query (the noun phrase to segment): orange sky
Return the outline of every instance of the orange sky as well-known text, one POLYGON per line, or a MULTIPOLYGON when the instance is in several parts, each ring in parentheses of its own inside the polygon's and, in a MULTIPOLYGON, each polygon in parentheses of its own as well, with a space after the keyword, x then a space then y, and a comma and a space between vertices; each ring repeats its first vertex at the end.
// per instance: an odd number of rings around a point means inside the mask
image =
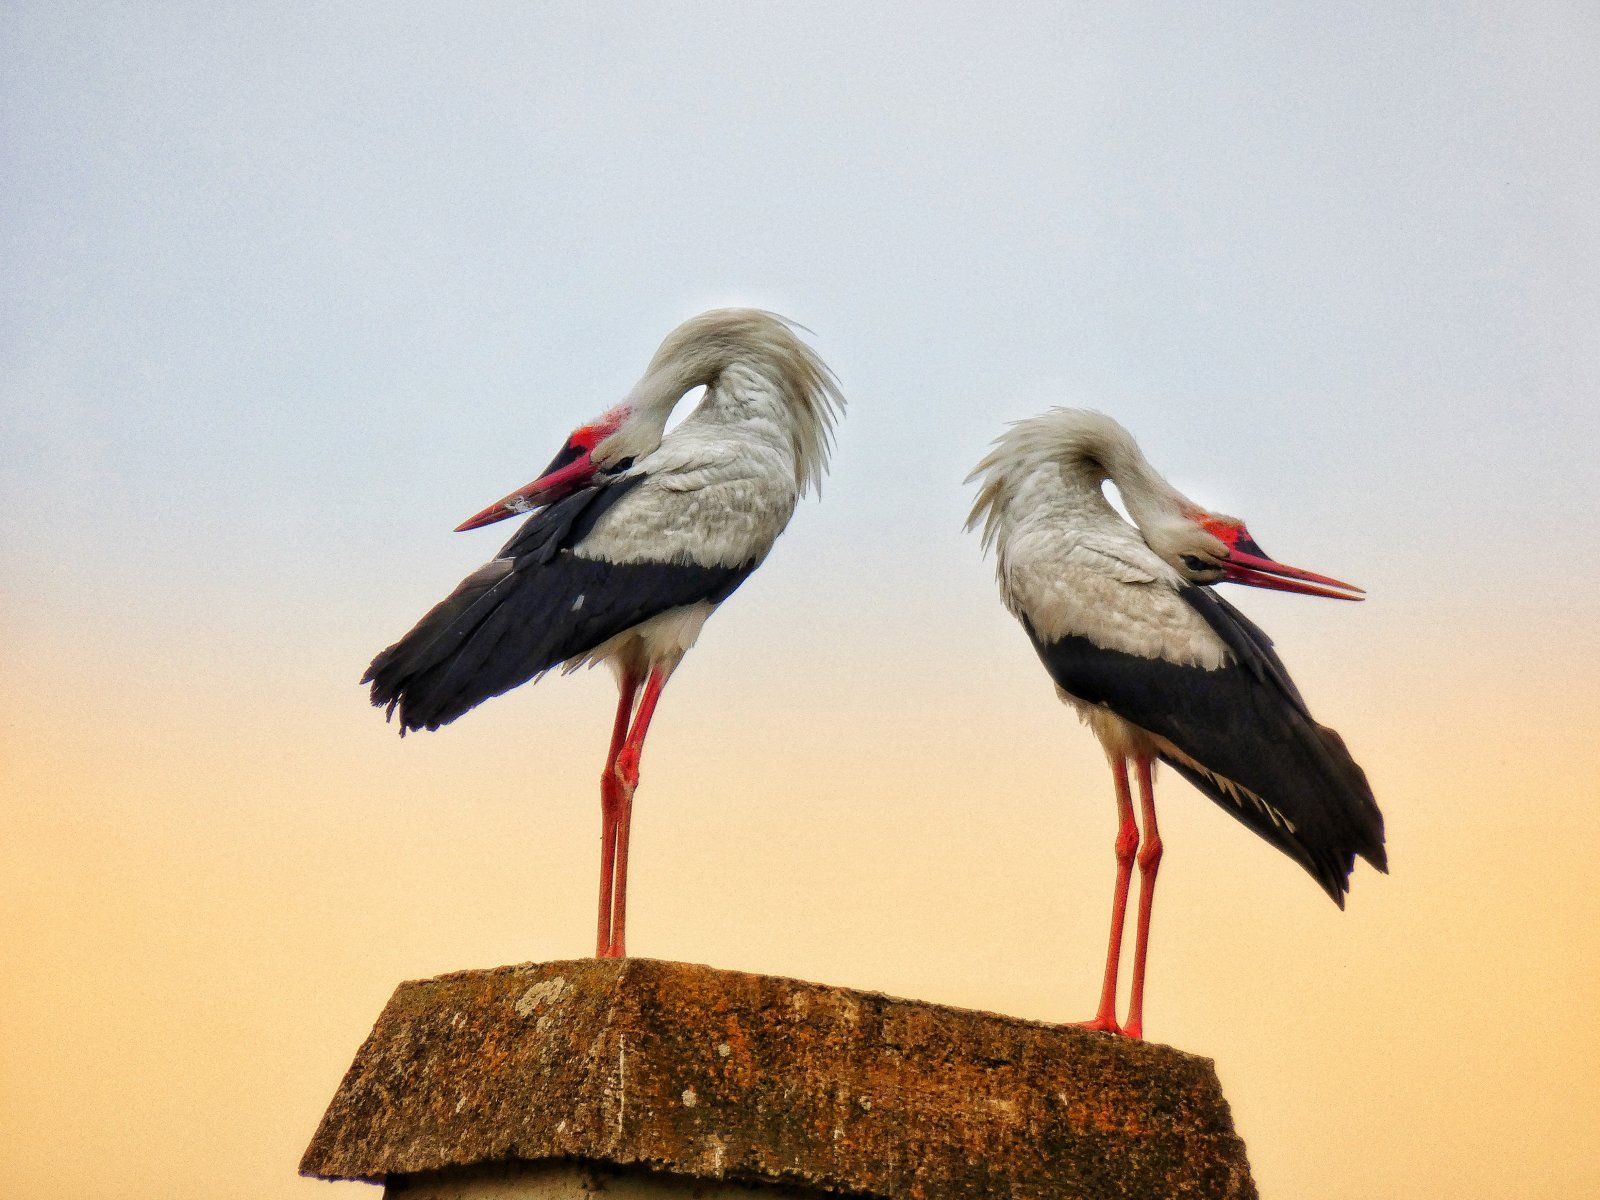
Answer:
MULTIPOLYGON (((233 697, 227 661, 129 654, 108 674, 109 645, 75 648, 38 643, 8 674, 9 784, 2 892, 13 935, 4 971, 4 1119, 10 1178, 37 1195, 285 1195, 298 1187, 286 1174, 361 1037, 397 980, 469 966, 582 955, 591 939, 596 813, 593 783, 610 686, 598 673, 519 693, 442 736, 398 740, 362 706, 348 674, 269 665, 254 696, 233 697)), ((1598 852, 1592 750, 1582 736, 1600 717, 1595 685, 1571 692, 1562 729, 1542 716, 1543 698, 1571 674, 1553 653, 1523 663, 1491 704, 1480 693, 1488 662, 1459 653, 1489 632, 1467 623, 1378 637, 1377 648, 1409 664, 1400 677, 1340 658, 1329 634, 1350 616, 1322 605, 1324 636, 1283 647, 1324 718, 1338 725, 1368 768, 1388 816, 1393 876, 1359 872, 1349 910, 1341 915, 1299 871, 1173 779, 1162 790, 1166 842, 1151 980, 1149 1035, 1216 1058, 1265 1194, 1317 1198, 1369 1194, 1560 1197, 1599 1177, 1590 1130, 1595 1109, 1600 903, 1583 864, 1598 852)), ((998 618, 957 661, 959 691, 908 672, 915 690, 898 705, 902 676, 801 625, 780 653, 731 607, 668 692, 638 805, 630 946, 638 953, 793 975, 1052 1020, 1087 1017, 1094 1003, 1111 870, 1112 803, 1093 743, 1053 701, 1021 639, 998 618), (809 661, 802 691, 777 668, 809 661)))

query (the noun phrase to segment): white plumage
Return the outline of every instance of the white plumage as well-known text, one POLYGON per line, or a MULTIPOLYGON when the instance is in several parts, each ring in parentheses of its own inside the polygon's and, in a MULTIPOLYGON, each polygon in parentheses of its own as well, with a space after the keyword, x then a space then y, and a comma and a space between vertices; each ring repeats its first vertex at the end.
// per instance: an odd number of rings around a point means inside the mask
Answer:
MULTIPOLYGON (((1114 482, 1131 514, 1160 528, 1163 510, 1202 512, 1154 471, 1127 430, 1107 416, 1086 410, 1056 409, 1012 426, 972 474, 983 482, 968 525, 983 525, 983 546, 994 549, 1002 603, 1047 643, 1077 634, 1104 649, 1211 669, 1234 661, 1225 643, 1178 592, 1191 581, 1115 510, 1104 493, 1105 482, 1114 482)), ((1111 757, 1157 753, 1152 736, 1099 705, 1087 703, 1058 687, 1058 694, 1089 724, 1111 757)), ((1194 549, 1181 530, 1173 530, 1174 556, 1194 549)))
MULTIPOLYGON (((994 548, 1002 600, 1014 615, 1027 618, 1048 641, 1078 633, 1104 648, 1213 668, 1231 660, 1224 642, 1176 593, 1191 580, 1154 548, 1146 535, 1123 519, 1103 493, 1106 481, 1115 482, 1131 515, 1160 528, 1162 510, 1202 512, 1150 468, 1128 431, 1107 416, 1082 410, 1058 409, 1012 426, 973 474, 984 480, 968 526, 982 522, 984 548, 994 548)), ((1221 544, 1191 526, 1168 535, 1171 557, 1221 544)))

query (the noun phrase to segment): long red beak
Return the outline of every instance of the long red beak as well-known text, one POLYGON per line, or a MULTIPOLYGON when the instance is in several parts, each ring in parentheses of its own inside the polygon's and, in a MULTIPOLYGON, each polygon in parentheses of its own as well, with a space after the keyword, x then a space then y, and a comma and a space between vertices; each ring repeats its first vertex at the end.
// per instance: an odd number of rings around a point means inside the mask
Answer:
POLYGON ((471 517, 456 528, 456 532, 467 531, 491 524, 554 502, 579 489, 593 477, 597 468, 591 460, 588 449, 575 447, 569 444, 540 477, 471 517))
POLYGON ((1224 559, 1223 580, 1260 588, 1344 600, 1358 601, 1366 598, 1363 589, 1332 578, 1283 564, 1269 558, 1246 532, 1241 530, 1236 542, 1224 559))
POLYGON ((625 402, 609 411, 596 420, 575 430, 538 478, 471 517, 456 528, 456 532, 472 530, 555 502, 577 491, 589 483, 599 469, 592 459, 592 451, 607 437, 616 431, 632 411, 625 402))

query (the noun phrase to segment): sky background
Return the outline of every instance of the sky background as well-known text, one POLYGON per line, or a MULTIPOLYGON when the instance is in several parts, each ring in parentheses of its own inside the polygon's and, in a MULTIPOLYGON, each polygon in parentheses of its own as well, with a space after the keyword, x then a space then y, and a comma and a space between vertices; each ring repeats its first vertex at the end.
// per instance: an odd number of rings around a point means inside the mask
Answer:
POLYGON ((614 693, 598 672, 502 697, 442 733, 399 740, 355 686, 364 664, 503 540, 450 528, 538 471, 569 429, 618 400, 675 323, 710 305, 759 303, 805 323, 851 401, 822 503, 805 503, 769 561, 713 621, 662 701, 636 806, 629 937, 634 953, 821 980, 1058 1022, 1091 1016, 1102 963, 1115 821, 1107 771, 1091 737, 1058 702, 963 524, 966 473, 1005 422, 1062 403, 1112 412, 1189 495, 1246 519, 1270 553, 1368 587, 1364 606, 1232 592, 1272 633, 1314 707, 1363 761, 1387 816, 1392 876, 1358 869, 1349 910, 1175 778, 1165 779, 1147 1033, 1215 1059, 1267 1200, 1377 1195, 1556 1198, 1600 1191, 1600 888, 1600 504, 1600 12, 1592 4, 1012 5, 87 4, 11 2, 3 15, 0 243, 0 1179, 29 1197, 293 1200, 374 1193, 296 1179, 296 1161, 356 1048, 397 981, 455 969, 578 956, 592 948, 600 769, 614 693))

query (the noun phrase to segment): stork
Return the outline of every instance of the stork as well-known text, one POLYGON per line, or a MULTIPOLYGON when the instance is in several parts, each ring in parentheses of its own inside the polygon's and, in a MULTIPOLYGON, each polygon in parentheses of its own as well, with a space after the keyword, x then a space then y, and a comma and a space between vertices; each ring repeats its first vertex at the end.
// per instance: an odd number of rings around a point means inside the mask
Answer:
POLYGON ((750 309, 724 309, 695 316, 670 333, 624 401, 573 432, 540 477, 465 521, 457 531, 471 530, 522 513, 533 513, 492 560, 472 573, 406 635, 374 658, 361 682, 371 685, 371 701, 406 730, 437 730, 482 702, 546 673, 605 662, 616 674, 619 696, 601 783, 601 869, 596 955, 624 956, 629 828, 645 738, 665 685, 710 616, 763 561, 803 495, 820 487, 843 400, 831 371, 782 317, 750 309), (700 386, 704 397, 670 434, 667 419, 684 395, 700 386))
POLYGON ((1266 634, 1211 587, 1221 582, 1348 600, 1362 599, 1361 588, 1270 560, 1239 519, 1207 511, 1177 491, 1151 466, 1126 428, 1100 413, 1058 408, 1011 426, 967 480, 981 483, 967 528, 981 524, 984 551, 995 548, 1002 601, 1023 626, 1064 702, 1074 709, 1098 738, 1111 765, 1118 815, 1111 931, 1098 1010, 1086 1027, 1142 1038, 1145 972, 1154 885, 1163 850, 1154 803, 1154 764, 1164 762, 1235 818, 1302 865, 1342 909, 1356 855, 1386 872, 1383 820, 1367 781, 1337 733, 1315 722, 1266 634), (1118 968, 1134 858, 1141 874, 1128 1021, 1117 1023, 1118 968), (1130 760, 1137 776, 1143 825, 1142 848, 1129 783, 1130 760), (1115 511, 1102 487, 1114 483, 1133 525, 1115 511))

